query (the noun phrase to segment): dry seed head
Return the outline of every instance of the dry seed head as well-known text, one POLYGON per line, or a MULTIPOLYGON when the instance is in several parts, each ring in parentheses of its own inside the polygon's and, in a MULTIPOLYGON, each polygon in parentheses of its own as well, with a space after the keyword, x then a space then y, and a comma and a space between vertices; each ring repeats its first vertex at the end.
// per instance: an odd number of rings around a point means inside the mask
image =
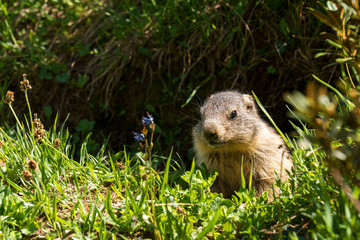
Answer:
POLYGON ((182 215, 186 216, 186 212, 184 208, 180 206, 179 205, 176 209, 177 212, 182 215))
POLYGON ((56 148, 60 148, 61 144, 61 140, 58 138, 55 139, 54 147, 56 148))
POLYGON ((321 125, 325 122, 324 121, 322 118, 319 117, 315 119, 315 123, 320 126, 321 125))
POLYGON ((31 172, 29 170, 25 169, 23 172, 25 180, 29 181, 32 180, 33 176, 31 172))
POLYGON ((357 98, 358 97, 358 93, 355 89, 351 89, 349 92, 349 96, 353 99, 357 98))
POLYGON ((1 139, 0 141, 0 147, 1 149, 4 143, 1 139))
POLYGON ((37 142, 40 143, 43 139, 45 132, 45 130, 40 128, 36 128, 38 129, 35 129, 34 134, 34 136, 37 142))
POLYGON ((29 80, 26 79, 27 75, 25 74, 23 74, 23 81, 20 82, 20 87, 21 91, 26 91, 30 89, 32 89, 31 84, 30 86, 29 80))
POLYGON ((29 160, 28 164, 28 168, 33 170, 37 170, 38 166, 38 163, 35 161, 31 159, 32 160, 29 160))
POLYGON ((44 127, 40 120, 40 118, 37 118, 37 114, 34 114, 33 126, 34 128, 34 136, 37 142, 40 143, 43 139, 45 132, 44 127))
POLYGON ((7 91, 6 96, 5 94, 4 102, 8 104, 12 104, 10 103, 14 102, 14 92, 10 91, 7 91))
POLYGON ((124 164, 122 162, 118 162, 118 166, 122 171, 125 167, 124 164))

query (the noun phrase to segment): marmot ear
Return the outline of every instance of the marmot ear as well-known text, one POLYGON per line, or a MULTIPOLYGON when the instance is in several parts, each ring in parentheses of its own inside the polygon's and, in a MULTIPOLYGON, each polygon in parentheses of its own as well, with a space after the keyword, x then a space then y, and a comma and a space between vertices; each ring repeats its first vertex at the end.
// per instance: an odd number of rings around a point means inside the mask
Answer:
POLYGON ((249 112, 251 112, 255 109, 255 105, 253 96, 252 95, 244 94, 243 97, 243 101, 245 109, 249 112))

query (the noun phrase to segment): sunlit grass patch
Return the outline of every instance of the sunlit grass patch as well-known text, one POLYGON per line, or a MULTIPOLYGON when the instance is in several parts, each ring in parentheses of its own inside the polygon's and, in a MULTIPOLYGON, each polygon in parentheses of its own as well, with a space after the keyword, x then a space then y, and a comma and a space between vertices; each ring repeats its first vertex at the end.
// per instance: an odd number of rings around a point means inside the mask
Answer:
MULTIPOLYGON (((74 160, 74 152, 69 142, 70 135, 64 126, 57 130, 56 118, 53 126, 49 130, 43 125, 45 131, 41 141, 37 141, 32 128, 25 118, 25 123, 19 118, 19 124, 13 127, 1 127, 0 132, 1 147, 0 152, 0 194, 1 198, 0 215, 0 239, 35 239, 45 237, 49 239, 189 239, 290 238, 317 238, 335 239, 346 236, 350 239, 359 233, 359 216, 342 191, 334 182, 326 166, 320 162, 325 153, 316 146, 311 146, 311 152, 298 146, 302 139, 287 139, 294 161, 294 169, 288 182, 277 181, 281 191, 270 203, 266 193, 257 198, 253 190, 244 188, 228 199, 209 191, 211 184, 215 181, 216 173, 209 173, 206 169, 196 167, 194 161, 188 170, 180 166, 171 155, 163 159, 165 168, 156 170, 149 164, 150 157, 132 156, 125 150, 114 154, 107 153, 104 146, 96 156, 88 154, 86 146, 88 138, 83 141, 79 157, 74 160)), ((311 130, 296 128, 300 135, 311 130)))

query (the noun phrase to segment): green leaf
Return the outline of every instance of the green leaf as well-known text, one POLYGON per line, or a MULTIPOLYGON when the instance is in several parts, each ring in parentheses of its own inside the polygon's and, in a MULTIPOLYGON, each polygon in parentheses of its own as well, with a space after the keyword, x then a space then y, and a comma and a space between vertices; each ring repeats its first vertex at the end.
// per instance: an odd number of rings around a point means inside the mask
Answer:
POLYGON ((147 49, 149 48, 144 48, 140 47, 139 49, 138 47, 139 52, 148 57, 152 57, 152 53, 151 50, 147 49))
POLYGON ((284 0, 268 0, 267 3, 270 8, 275 11, 281 6, 284 0))
POLYGON ((317 58, 328 55, 332 54, 328 52, 318 52, 320 53, 316 53, 314 57, 317 58))
POLYGON ((352 107, 341 93, 335 88, 329 84, 318 78, 317 76, 313 75, 312 74, 313 78, 314 78, 321 83, 329 88, 336 93, 349 108, 352 109, 352 107))
POLYGON ((267 69, 267 73, 270 74, 275 74, 276 72, 276 68, 274 68, 271 64, 267 69))
POLYGON ((69 78, 69 74, 67 73, 61 73, 63 74, 56 75, 55 80, 56 78, 56 81, 61 83, 65 83, 67 82, 69 78))
POLYGON ((92 130, 93 130, 95 123, 95 121, 91 121, 85 118, 85 119, 80 120, 80 123, 79 121, 77 128, 76 126, 76 131, 86 133, 91 131, 92 130))
POLYGON ((51 80, 53 77, 52 73, 46 69, 45 68, 41 68, 39 72, 39 77, 40 79, 51 80))
POLYGON ((241 163, 241 186, 244 190, 246 188, 246 184, 244 175, 243 170, 243 166, 244 156, 242 156, 241 163))
POLYGON ((282 33, 283 33, 285 37, 289 37, 288 36, 290 32, 288 25, 285 18, 282 18, 279 25, 280 25, 280 29, 282 33))
POLYGON ((203 81, 195 88, 187 99, 185 103, 181 106, 182 108, 186 106, 192 99, 195 95, 199 88, 201 87, 211 79, 211 76, 208 77, 203 81))
POLYGON ((5 5, 4 4, 3 5, 1 1, 0 4, 1 8, 3 11, 6 18, 8 16, 8 12, 5 5))
POLYGON ((219 218, 221 214, 222 208, 221 206, 215 213, 213 217, 206 227, 204 228, 202 232, 200 232, 198 236, 195 239, 195 240, 202 239, 213 229, 219 218))
POLYGON ((253 160, 252 159, 250 160, 251 162, 250 174, 249 179, 249 190, 251 190, 252 186, 252 182, 253 168, 253 160))
POLYGON ((331 1, 327 1, 326 6, 327 4, 327 8, 331 11, 337 11, 338 9, 335 3, 331 1))
POLYGON ((337 48, 341 49, 344 47, 339 43, 337 43, 329 39, 326 39, 326 43, 327 42, 331 45, 337 48))
POLYGON ((354 58, 348 57, 346 58, 338 58, 337 57, 336 62, 340 63, 344 63, 352 60, 354 58))
POLYGON ((108 191, 107 196, 105 202, 105 206, 106 210, 110 217, 115 223, 119 223, 119 220, 115 215, 112 208, 111 193, 111 191, 108 191))
POLYGON ((172 154, 172 150, 173 150, 172 148, 170 154, 166 163, 166 165, 163 178, 162 181, 162 185, 160 190, 159 201, 160 202, 162 202, 165 191, 166 186, 168 186, 167 183, 168 185, 169 168, 172 154))
POLYGON ((289 143, 287 139, 280 129, 278 127, 269 114, 263 106, 260 101, 257 97, 253 91, 252 93, 258 105, 263 112, 268 118, 272 124, 281 136, 288 146, 289 147, 290 147, 289 143))
POLYGON ((37 229, 36 224, 32 222, 33 223, 28 224, 28 225, 21 229, 21 233, 23 233, 25 235, 30 235, 34 233, 37 229))
POLYGON ((47 105, 45 106, 44 107, 44 112, 47 119, 50 120, 51 119, 52 111, 52 107, 48 105, 47 105))
POLYGON ((155 107, 150 104, 145 104, 145 109, 151 113, 156 113, 156 109, 154 108, 155 107))
POLYGON ((76 83, 76 87, 81 88, 89 81, 89 77, 87 75, 83 75, 79 77, 76 83))

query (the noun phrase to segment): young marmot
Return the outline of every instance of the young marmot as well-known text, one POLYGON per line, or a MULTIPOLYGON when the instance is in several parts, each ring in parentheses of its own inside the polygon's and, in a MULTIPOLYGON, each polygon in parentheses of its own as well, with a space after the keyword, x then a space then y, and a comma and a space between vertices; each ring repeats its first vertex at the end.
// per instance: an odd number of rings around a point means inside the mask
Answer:
MULTIPOLYGON (((286 180, 288 176, 285 170, 290 170, 292 167, 292 160, 285 143, 278 133, 263 120, 258 115, 254 100, 252 96, 234 91, 225 91, 211 95, 200 109, 201 118, 193 130, 193 138, 196 155, 197 164, 205 163, 209 171, 218 170, 218 176, 211 188, 212 191, 222 193, 224 197, 230 197, 234 192, 239 190, 241 186, 241 166, 243 161, 243 173, 248 188, 252 161, 252 185, 255 189, 257 196, 261 195, 265 191, 272 192, 276 171, 281 180, 286 180)), ((275 188, 275 192, 279 191, 275 188)))

